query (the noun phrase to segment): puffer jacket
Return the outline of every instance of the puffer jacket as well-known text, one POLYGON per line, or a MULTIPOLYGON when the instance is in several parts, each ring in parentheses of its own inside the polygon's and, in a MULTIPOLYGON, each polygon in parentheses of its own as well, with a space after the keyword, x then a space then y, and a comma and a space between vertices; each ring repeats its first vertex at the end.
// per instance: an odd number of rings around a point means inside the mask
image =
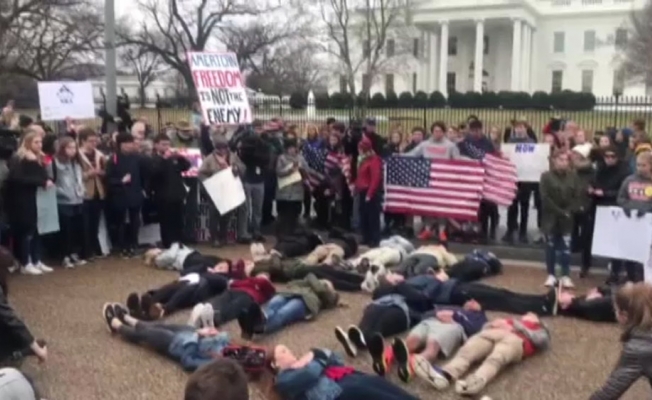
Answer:
POLYGON ((302 279, 289 282, 285 287, 278 292, 278 294, 289 296, 299 296, 303 301, 309 311, 308 320, 314 317, 323 309, 333 308, 338 305, 339 297, 337 292, 331 290, 312 273, 302 279))

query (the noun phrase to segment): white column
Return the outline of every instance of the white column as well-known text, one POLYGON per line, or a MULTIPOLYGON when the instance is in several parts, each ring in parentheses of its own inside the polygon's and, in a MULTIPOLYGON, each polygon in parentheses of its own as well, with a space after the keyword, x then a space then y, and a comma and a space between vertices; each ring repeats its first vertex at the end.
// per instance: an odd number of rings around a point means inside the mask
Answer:
POLYGON ((512 48, 511 83, 511 91, 520 91, 520 77, 521 45, 521 19, 513 19, 513 37, 512 48))
POLYGON ((438 90, 446 96, 448 95, 447 90, 447 74, 448 52, 449 30, 449 25, 448 21, 441 21, 440 46, 439 69, 439 79, 438 90))
POLYGON ((521 90, 526 92, 530 92, 530 78, 529 80, 530 62, 529 62, 531 55, 531 35, 532 29, 526 22, 522 27, 522 47, 521 70, 521 81, 520 86, 521 90))
POLYGON ((475 49, 474 66, 473 87, 473 91, 478 93, 482 92, 483 68, 484 42, 484 20, 480 19, 476 21, 476 28, 475 49))
POLYGON ((438 69, 437 60, 437 51, 438 49, 437 44, 438 36, 434 33, 432 31, 429 35, 429 39, 428 43, 429 49, 428 51, 429 55, 429 62, 428 79, 429 81, 428 92, 431 93, 437 90, 438 69))
POLYGON ((420 45, 422 50, 418 61, 419 65, 417 80, 417 91, 422 90, 420 91, 428 92, 428 72, 431 67, 430 62, 429 50, 428 45, 429 34, 425 31, 421 31, 420 38, 420 45))

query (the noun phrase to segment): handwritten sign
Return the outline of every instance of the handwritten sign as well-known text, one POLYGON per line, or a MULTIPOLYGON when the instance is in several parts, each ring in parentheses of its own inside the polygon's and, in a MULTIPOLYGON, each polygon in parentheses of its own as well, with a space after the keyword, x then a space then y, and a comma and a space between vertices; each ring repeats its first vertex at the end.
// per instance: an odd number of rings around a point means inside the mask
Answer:
POLYGON ((188 61, 193 77, 202 109, 203 116, 206 123, 213 125, 234 125, 252 123, 252 117, 243 76, 241 72, 236 55, 232 53, 188 52, 188 61))
POLYGON ((596 216, 592 247, 592 254, 596 256, 633 261, 647 264, 650 257, 650 248, 652 244, 652 213, 648 213, 640 218, 636 217, 636 212, 632 213, 631 217, 627 217, 621 207, 609 206, 599 206, 596 210, 596 216))
POLYGON ((547 171, 549 167, 550 145, 537 143, 509 143, 501 145, 501 150, 508 159, 515 164, 517 170, 518 182, 539 182, 542 173, 547 171))

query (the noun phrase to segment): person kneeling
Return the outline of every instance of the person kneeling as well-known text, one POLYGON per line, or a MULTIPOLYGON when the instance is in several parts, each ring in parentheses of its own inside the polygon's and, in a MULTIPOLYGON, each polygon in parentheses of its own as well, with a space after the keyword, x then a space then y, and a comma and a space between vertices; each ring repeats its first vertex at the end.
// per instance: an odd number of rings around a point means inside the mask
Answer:
POLYGON ((292 281, 285 286, 284 290, 275 295, 263 309, 258 303, 252 303, 249 308, 243 311, 238 318, 243 338, 250 340, 254 334, 266 334, 273 333, 287 326, 302 320, 310 320, 316 317, 321 310, 333 308, 338 305, 339 296, 329 281, 319 279, 313 274, 309 274, 303 279, 292 281))
POLYGON ((380 377, 366 374, 344 365, 337 355, 327 349, 313 349, 300 358, 296 357, 288 348, 282 345, 277 345, 274 350, 272 365, 277 373, 274 389, 283 399, 295 399, 299 398, 327 400, 358 400, 362 399, 385 400, 416 400, 417 398, 387 380, 380 377))
POLYGON ((536 314, 528 313, 519 318, 503 318, 494 320, 485 325, 482 331, 470 338, 460 349, 455 356, 442 368, 433 366, 429 372, 427 381, 440 391, 449 387, 452 381, 456 381, 455 389, 458 394, 467 395, 479 394, 485 387, 502 369, 510 364, 519 362, 526 358, 546 349, 550 341, 550 335, 548 329, 536 314), (460 379, 470 368, 475 362, 482 362, 474 373, 467 375, 465 379, 460 379))

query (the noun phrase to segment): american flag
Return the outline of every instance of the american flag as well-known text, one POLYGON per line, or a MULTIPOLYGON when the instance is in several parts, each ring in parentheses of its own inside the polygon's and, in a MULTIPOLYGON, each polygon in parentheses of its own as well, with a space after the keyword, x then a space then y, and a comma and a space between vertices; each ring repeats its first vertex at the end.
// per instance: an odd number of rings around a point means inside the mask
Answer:
POLYGON ((311 170, 308 173, 308 183, 311 188, 315 188, 321 184, 329 172, 335 169, 340 169, 350 190, 352 190, 353 183, 351 176, 351 157, 341 154, 330 152, 326 149, 320 149, 305 145, 302 150, 302 154, 311 170))
POLYGON ((518 178, 516 166, 509 160, 502 157, 490 154, 486 154, 483 160, 485 167, 485 183, 483 191, 483 198, 500 206, 507 206, 511 205, 516 195, 518 178))
POLYGON ((485 186, 485 169, 481 162, 470 160, 444 160, 399 156, 394 156, 386 160, 385 208, 386 212, 463 220, 477 220, 478 212, 483 190, 485 186))

